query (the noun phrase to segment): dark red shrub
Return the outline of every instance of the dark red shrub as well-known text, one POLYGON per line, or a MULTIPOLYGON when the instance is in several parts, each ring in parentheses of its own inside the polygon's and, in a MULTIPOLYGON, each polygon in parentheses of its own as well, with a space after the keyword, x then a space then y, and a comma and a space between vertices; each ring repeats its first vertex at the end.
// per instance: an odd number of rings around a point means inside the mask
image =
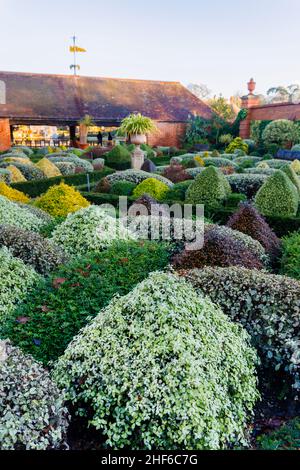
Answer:
POLYGON ((242 203, 239 208, 238 211, 231 216, 226 225, 232 229, 234 229, 244 233, 259 241, 265 249, 268 254, 273 258, 278 256, 280 252, 280 241, 268 224, 255 207, 248 203, 242 203))
POLYGON ((186 172, 184 167, 180 164, 172 164, 166 168, 165 169, 162 175, 166 178, 170 180, 174 183, 178 183, 187 180, 192 179, 192 177, 186 172))
POLYGON ((251 269, 262 269, 263 267, 262 263, 254 253, 249 250, 240 242, 227 235, 221 233, 216 229, 210 229, 205 236, 205 241, 202 249, 192 251, 186 250, 174 256, 172 261, 176 268, 183 269, 203 268, 205 266, 216 266, 220 267, 237 266, 242 266, 251 269))
POLYGON ((166 211, 165 210, 162 205, 158 203, 158 201, 147 194, 145 194, 139 198, 135 201, 135 204, 139 204, 143 205, 147 208, 149 216, 152 212, 151 207, 155 206, 155 210, 154 214, 157 215, 167 215, 166 211))
POLYGON ((109 193, 111 189, 111 185, 110 183, 106 177, 104 177, 97 183, 94 189, 95 192, 104 193, 109 193))

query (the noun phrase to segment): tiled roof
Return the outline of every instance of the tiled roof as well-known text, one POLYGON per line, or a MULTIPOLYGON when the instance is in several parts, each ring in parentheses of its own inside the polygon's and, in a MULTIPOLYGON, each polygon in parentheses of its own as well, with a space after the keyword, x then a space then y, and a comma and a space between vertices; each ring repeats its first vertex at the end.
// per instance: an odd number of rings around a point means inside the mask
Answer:
POLYGON ((192 94, 182 85, 178 82, 171 82, 125 79, 90 77, 80 76, 39 74, 6 72, 0 72, 0 80, 4 81, 6 86, 6 104, 0 104, 0 117, 9 117, 16 120, 31 120, 35 122, 43 122, 53 120, 59 122, 76 122, 86 114, 91 115, 95 121, 119 121, 132 112, 139 112, 156 120, 167 122, 177 122, 186 121, 191 114, 195 114, 210 118, 211 109, 204 103, 192 94))

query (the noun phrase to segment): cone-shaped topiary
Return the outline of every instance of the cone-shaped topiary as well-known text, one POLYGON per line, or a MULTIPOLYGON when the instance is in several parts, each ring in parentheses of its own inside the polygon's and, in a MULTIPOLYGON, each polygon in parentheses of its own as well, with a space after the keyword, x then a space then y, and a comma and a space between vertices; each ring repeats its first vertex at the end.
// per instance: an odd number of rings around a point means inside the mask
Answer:
POLYGON ((212 166, 210 166, 197 176, 191 184, 187 190, 186 195, 186 203, 195 204, 204 204, 210 206, 217 205, 227 198, 231 191, 230 185, 225 177, 220 170, 212 166))
POLYGON ((288 177, 294 185, 296 188, 298 192, 299 195, 300 193, 300 180, 296 173, 291 165, 286 165, 282 170, 288 177))
POLYGON ((105 155, 105 158, 108 166, 119 170, 123 170, 129 168, 130 168, 131 162, 131 154, 124 145, 116 145, 110 152, 105 155))
POLYGON ((6 168, 11 174, 11 182, 14 183, 18 182, 22 182, 26 181, 26 179, 23 175, 21 171, 15 166, 14 165, 10 165, 6 168))
POLYGON ((38 363, 29 356, 24 355, 21 350, 12 346, 9 341, 0 341, 0 450, 40 450, 59 449, 65 442, 69 418, 68 412, 64 405, 64 396, 57 386, 51 379, 48 372, 38 363))
POLYGON ((260 214, 255 207, 246 203, 240 205, 238 211, 231 216, 227 222, 227 226, 234 230, 241 232, 250 236, 255 240, 258 240, 265 249, 268 254, 273 257, 277 256, 279 254, 280 246, 280 241, 265 220, 260 214))
POLYGON ((30 201, 30 198, 22 192, 12 188, 9 186, 4 182, 0 182, 0 195, 1 195, 5 197, 14 202, 18 202, 27 203, 30 201))
POLYGON ((299 202, 299 195, 296 188, 286 174, 279 170, 272 175, 271 175, 259 190, 255 198, 255 205, 260 212, 264 215, 279 217, 294 217, 297 213, 299 202))
POLYGON ((159 201, 163 200, 165 196, 169 189, 167 185, 160 181, 154 178, 148 178, 140 183, 134 190, 133 193, 133 197, 138 198, 145 194, 147 194, 156 199, 159 201))
POLYGON ((37 164, 36 162, 36 167, 40 169, 44 174, 47 178, 55 177, 57 176, 61 176, 61 173, 57 166, 53 163, 47 158, 42 158, 37 164))
POLYGON ((256 352, 248 345, 248 335, 241 327, 229 321, 219 308, 206 298, 197 295, 193 288, 183 280, 171 274, 156 272, 137 286, 126 296, 114 299, 70 344, 55 366, 54 376, 58 385, 65 389, 75 408, 89 413, 90 423, 102 432, 105 439, 104 445, 117 449, 130 446, 131 449, 223 449, 229 444, 244 443, 246 425, 257 397, 255 370, 256 352))
POLYGON ((69 214, 77 211, 84 207, 88 207, 90 204, 73 186, 69 186, 62 182, 58 185, 53 186, 48 189, 48 191, 35 200, 34 205, 47 212, 51 215, 57 217, 63 217, 69 214))

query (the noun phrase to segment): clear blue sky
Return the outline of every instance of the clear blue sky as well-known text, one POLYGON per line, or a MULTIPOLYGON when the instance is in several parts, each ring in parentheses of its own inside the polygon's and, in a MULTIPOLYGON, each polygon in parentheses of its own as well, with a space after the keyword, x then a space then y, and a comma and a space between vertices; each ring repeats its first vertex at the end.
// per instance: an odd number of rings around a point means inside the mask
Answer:
POLYGON ((217 94, 221 92, 227 97, 239 90, 246 92, 246 83, 252 75, 257 81, 257 92, 262 92, 274 85, 295 83, 300 81, 299 49, 300 45, 300 0, 105 0, 0 0, 0 70, 68 74, 72 58, 68 50, 72 34, 76 33, 79 45, 86 48, 88 52, 80 55, 81 75, 122 77, 180 81, 185 84, 192 82, 204 83, 217 94))

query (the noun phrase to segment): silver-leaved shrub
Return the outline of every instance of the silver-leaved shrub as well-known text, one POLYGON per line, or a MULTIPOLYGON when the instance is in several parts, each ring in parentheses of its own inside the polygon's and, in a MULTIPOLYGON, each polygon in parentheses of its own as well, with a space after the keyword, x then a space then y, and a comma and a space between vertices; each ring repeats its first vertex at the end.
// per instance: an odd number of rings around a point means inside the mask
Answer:
POLYGON ((39 230, 45 222, 42 219, 31 212, 24 207, 22 208, 17 204, 9 200, 5 196, 0 196, 0 224, 10 225, 33 231, 39 231, 39 230))
POLYGON ((48 372, 30 356, 24 355, 19 348, 13 347, 9 341, 0 341, 0 450, 43 450, 59 448, 63 445, 68 424, 68 412, 64 405, 64 398, 62 393, 51 379, 48 372))
POLYGON ((76 212, 69 214, 65 221, 56 228, 52 235, 52 241, 65 250, 68 254, 74 255, 85 254, 89 252, 95 252, 100 251, 111 244, 115 240, 129 240, 135 239, 134 235, 117 219, 109 215, 108 211, 96 206, 92 205, 76 212))
POLYGON ((246 269, 241 267, 215 268, 207 267, 201 270, 193 270, 186 273, 187 279, 192 283, 199 293, 207 295, 222 308, 222 309, 231 319, 240 323, 247 329, 262 359, 262 365, 275 371, 285 371, 292 376, 296 388, 300 388, 299 376, 300 368, 300 282, 284 276, 269 274, 259 271, 246 269))
POLYGON ((19 302, 27 295, 29 291, 40 279, 40 277, 32 267, 25 265, 23 261, 17 258, 13 257, 9 250, 5 247, 0 248, 0 280, 1 278, 0 287, 0 325, 19 302))
POLYGON ((106 177, 110 184, 112 184, 118 181, 126 181, 138 184, 146 179, 150 178, 154 178, 164 183, 169 187, 173 187, 173 183, 168 179, 158 174, 151 173, 141 170, 128 169, 128 170, 121 171, 111 174, 106 177))
POLYGON ((245 443, 245 431, 257 397, 255 366, 257 359, 256 351, 249 345, 249 336, 241 326, 232 322, 207 298, 198 295, 189 283, 173 274, 155 272, 137 286, 126 296, 114 299, 70 344, 55 366, 54 376, 59 386, 66 390, 67 397, 79 412, 89 416, 91 425, 102 432, 105 439, 104 445, 117 449, 128 447, 132 449, 220 449, 232 445, 245 443))

